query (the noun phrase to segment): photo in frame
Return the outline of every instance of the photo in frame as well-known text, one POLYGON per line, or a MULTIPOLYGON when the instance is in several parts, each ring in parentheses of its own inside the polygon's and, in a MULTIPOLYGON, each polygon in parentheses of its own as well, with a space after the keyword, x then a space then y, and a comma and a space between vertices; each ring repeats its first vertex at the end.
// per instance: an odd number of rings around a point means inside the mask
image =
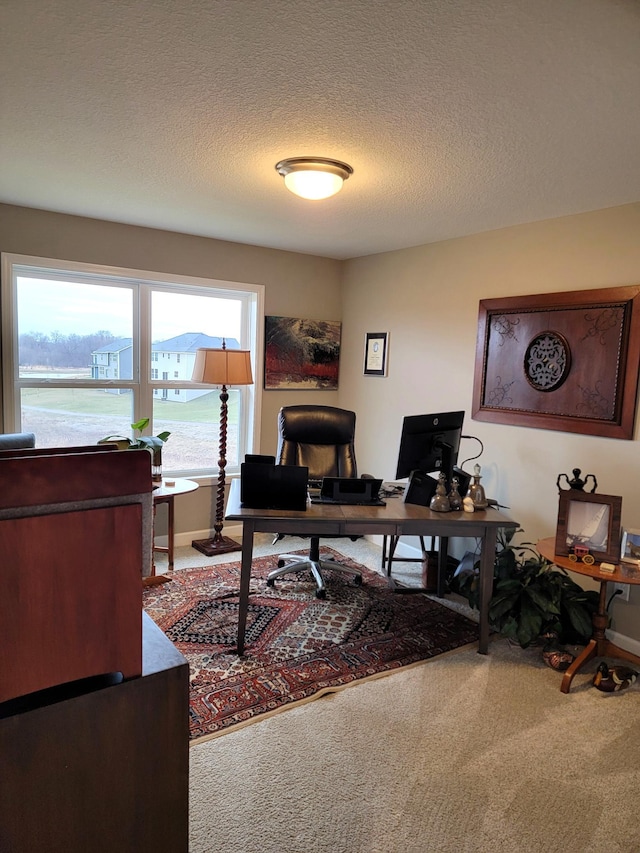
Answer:
POLYGON ((622 530, 621 553, 620 558, 623 563, 631 565, 640 570, 640 529, 633 529, 629 528, 622 530))
POLYGON ((341 337, 341 323, 337 321, 319 321, 277 316, 265 316, 265 367, 264 390, 336 390, 338 386, 341 337))
POLYGON ((598 563, 603 561, 617 563, 620 558, 621 510, 622 497, 593 493, 587 493, 574 489, 560 491, 555 549, 555 553, 562 556, 570 556, 576 546, 586 547, 598 563))
POLYGON ((389 336, 387 332, 371 332, 365 334, 364 361, 364 375, 377 376, 386 376, 387 372, 387 362, 388 340, 389 336))

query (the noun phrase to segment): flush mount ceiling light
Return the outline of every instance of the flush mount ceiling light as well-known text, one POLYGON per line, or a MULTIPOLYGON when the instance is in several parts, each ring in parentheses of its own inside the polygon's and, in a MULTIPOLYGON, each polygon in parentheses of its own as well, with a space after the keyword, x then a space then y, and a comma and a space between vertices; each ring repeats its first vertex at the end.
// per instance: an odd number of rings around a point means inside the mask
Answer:
POLYGON ((284 178, 286 187, 295 194, 303 198, 315 200, 327 198, 337 193, 342 187, 343 183, 353 172, 353 168, 347 164, 337 160, 315 157, 297 157, 284 159, 276 164, 275 168, 284 178))

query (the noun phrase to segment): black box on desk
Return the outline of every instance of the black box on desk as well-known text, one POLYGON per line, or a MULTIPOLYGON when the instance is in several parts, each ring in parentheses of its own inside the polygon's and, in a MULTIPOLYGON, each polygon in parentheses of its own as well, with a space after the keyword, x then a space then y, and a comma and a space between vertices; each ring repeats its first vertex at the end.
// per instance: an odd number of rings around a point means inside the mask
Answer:
POLYGON ((438 483, 438 481, 427 474, 419 471, 414 471, 410 476, 409 481, 404 494, 404 502, 407 503, 429 507, 431 499, 435 494, 438 483))
POLYGON ((277 465, 266 462, 246 462, 241 464, 241 505, 248 508, 305 511, 307 507, 307 492, 308 470, 307 466, 277 465))

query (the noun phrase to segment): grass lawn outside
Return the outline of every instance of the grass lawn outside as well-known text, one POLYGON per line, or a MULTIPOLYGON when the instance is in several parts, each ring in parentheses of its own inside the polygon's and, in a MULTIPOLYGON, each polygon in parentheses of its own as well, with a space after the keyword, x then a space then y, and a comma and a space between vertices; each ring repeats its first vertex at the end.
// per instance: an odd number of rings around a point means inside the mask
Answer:
MULTIPOLYGON (((133 419, 131 393, 115 394, 100 389, 39 388, 21 390, 22 414, 21 430, 35 432, 37 447, 64 447, 78 445, 91 445, 108 436, 115 435, 132 436, 130 425, 133 419)), ((154 404, 153 435, 166 430, 172 434, 163 449, 163 471, 169 473, 207 470, 217 473, 220 408, 219 389, 214 390, 189 402, 173 402, 156 398, 154 404)), ((229 393, 226 460, 229 468, 238 465, 238 414, 239 392, 232 388, 229 393)))

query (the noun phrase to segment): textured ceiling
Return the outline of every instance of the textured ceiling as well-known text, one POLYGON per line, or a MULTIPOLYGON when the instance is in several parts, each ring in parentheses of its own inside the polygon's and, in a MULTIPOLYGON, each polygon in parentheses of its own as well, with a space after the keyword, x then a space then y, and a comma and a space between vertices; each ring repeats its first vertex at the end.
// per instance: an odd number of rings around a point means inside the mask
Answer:
POLYGON ((353 257, 640 200, 640 2, 630 0, 221 0, 0 0, 0 101, 0 201, 338 258, 353 257), (280 158, 301 155, 333 157, 350 163, 355 172, 338 195, 326 201, 308 202, 289 194, 273 166, 280 158))

